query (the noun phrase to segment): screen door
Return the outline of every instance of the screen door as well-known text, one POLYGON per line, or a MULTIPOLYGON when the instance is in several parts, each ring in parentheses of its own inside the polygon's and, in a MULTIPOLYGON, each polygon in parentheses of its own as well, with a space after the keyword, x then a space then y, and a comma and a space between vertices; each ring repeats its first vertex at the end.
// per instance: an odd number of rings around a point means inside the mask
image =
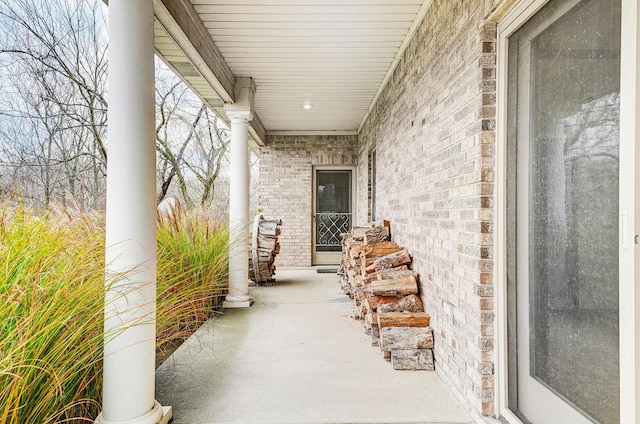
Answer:
POLYGON ((314 187, 314 250, 313 265, 330 264, 339 264, 341 257, 341 234, 350 230, 352 225, 353 197, 352 193, 353 175, 353 170, 315 170, 314 187))

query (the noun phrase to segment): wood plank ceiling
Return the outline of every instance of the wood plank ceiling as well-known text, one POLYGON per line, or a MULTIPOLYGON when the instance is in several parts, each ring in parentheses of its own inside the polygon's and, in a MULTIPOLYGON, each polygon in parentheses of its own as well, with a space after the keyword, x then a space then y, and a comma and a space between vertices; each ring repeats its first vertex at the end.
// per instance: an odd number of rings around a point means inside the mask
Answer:
POLYGON ((256 111, 267 131, 318 132, 356 132, 398 58, 429 5, 430 1, 411 0, 190 0, 207 30, 236 77, 253 77, 257 87, 255 103, 256 111), (310 109, 302 108, 306 104, 312 104, 310 109))

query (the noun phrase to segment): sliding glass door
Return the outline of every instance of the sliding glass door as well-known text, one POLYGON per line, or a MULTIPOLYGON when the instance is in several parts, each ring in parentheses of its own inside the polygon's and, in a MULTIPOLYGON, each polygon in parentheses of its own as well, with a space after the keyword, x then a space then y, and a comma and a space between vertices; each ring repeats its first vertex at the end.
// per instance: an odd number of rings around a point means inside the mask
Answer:
POLYGON ((535 424, 598 423, 614 424, 620 421, 619 279, 620 91, 620 0, 555 0, 547 3, 508 38, 507 124, 508 266, 509 314, 516 319, 510 335, 510 406, 523 418, 535 424))

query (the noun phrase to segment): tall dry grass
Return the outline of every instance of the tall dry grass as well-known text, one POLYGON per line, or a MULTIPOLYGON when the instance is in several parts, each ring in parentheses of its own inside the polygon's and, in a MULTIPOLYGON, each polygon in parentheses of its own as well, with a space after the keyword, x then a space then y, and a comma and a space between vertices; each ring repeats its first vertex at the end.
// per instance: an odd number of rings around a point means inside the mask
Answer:
MULTIPOLYGON (((97 415, 101 397, 104 293, 104 223, 99 217, 64 213, 33 214, 23 209, 0 208, 0 423, 91 422, 97 415)), ((227 285, 228 233, 225 228, 212 225, 204 216, 177 211, 158 220, 157 351, 161 357, 183 340, 208 317, 227 285)))
POLYGON ((229 240, 229 232, 227 226, 212 221, 203 213, 187 213, 178 204, 171 213, 158 215, 157 241, 158 245, 157 332, 157 345, 158 355, 164 359, 178 345, 205 321, 214 309, 221 305, 228 288, 229 240))

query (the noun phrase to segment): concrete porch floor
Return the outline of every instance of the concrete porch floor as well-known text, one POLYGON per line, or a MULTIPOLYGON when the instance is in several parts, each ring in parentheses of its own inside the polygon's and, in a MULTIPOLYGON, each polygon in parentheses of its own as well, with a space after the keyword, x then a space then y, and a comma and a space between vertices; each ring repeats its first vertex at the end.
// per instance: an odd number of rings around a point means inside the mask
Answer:
POLYGON ((474 422, 435 371, 394 371, 364 333, 362 323, 351 319, 352 301, 342 293, 335 274, 318 274, 314 268, 277 270, 275 286, 269 287, 254 287, 250 289, 255 301, 251 308, 229 310, 204 325, 157 370, 156 395, 159 403, 173 407, 173 424, 236 423, 410 423, 453 424, 474 422))

